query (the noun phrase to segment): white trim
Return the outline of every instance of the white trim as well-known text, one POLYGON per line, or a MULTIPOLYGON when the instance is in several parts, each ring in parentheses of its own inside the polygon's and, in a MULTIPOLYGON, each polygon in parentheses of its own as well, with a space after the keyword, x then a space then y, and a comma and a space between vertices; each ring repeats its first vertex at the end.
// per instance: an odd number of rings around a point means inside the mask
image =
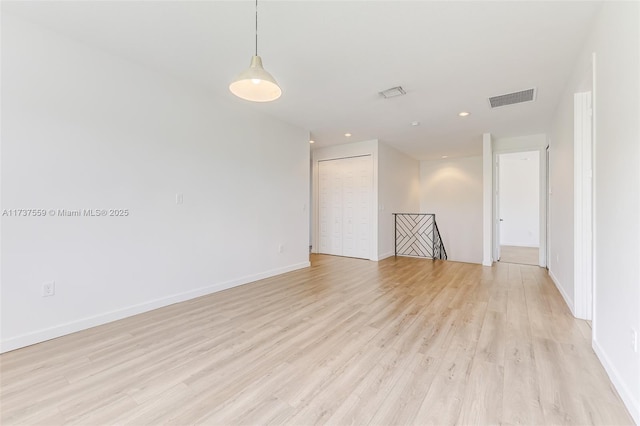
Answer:
POLYGON ((610 379, 628 411, 636 424, 640 424, 640 401, 634 400, 633 397, 633 393, 628 389, 614 365, 606 355, 602 348, 595 339, 592 342, 592 347, 610 379))
POLYGON ((563 287, 555 276, 552 271, 549 270, 549 275, 558 290, 563 298, 566 304, 569 308, 573 316, 574 315, 575 316, 573 303, 565 292, 563 287))
POLYGON ((260 273, 243 277, 236 279, 165 297, 89 317, 7 339, 0 342, 0 353, 6 352, 38 343, 111 322, 146 312, 213 293, 296 270, 311 266, 309 261, 270 270, 260 273))
MULTIPOLYGON (((548 137, 546 149, 544 149, 545 163, 545 168, 544 172, 545 176, 544 194, 545 210, 544 214, 545 242, 544 254, 542 251, 542 246, 540 255, 544 257, 544 263, 546 268, 549 269, 551 255, 550 251, 551 243, 551 231, 550 227, 551 205, 550 176, 550 164, 551 160, 550 153, 550 145, 551 141, 548 137)), ((542 221, 541 223, 541 229, 542 227, 542 221)))
POLYGON ((377 259, 373 259, 378 261, 391 257, 392 257, 396 254, 393 251, 378 255, 378 257, 377 259))
POLYGON ((500 202, 500 155, 493 151, 492 159, 493 163, 493 174, 492 178, 493 182, 492 189, 492 199, 493 215, 492 220, 493 232, 492 239, 492 257, 495 262, 500 260, 501 239, 500 202))
POLYGON ((538 265, 541 267, 547 267, 548 265, 547 248, 549 244, 548 240, 547 223, 548 218, 547 213, 548 192, 547 171, 548 167, 547 160, 547 146, 539 149, 539 233, 539 254, 538 265))
POLYGON ((591 92, 574 93, 574 289, 575 317, 590 320, 592 316, 592 222, 592 176, 593 172, 592 165, 592 143, 591 92))
POLYGON ((534 246, 522 244, 516 243, 511 243, 507 244, 500 244, 503 246, 517 247, 528 248, 535 248, 540 249, 540 247, 538 246, 534 246))
POLYGON ((492 137, 490 133, 484 133, 483 136, 483 259, 482 264, 485 266, 492 266, 493 260, 492 256, 493 234, 493 198, 492 194, 493 178, 492 137))
MULTIPOLYGON (((597 248, 597 220, 596 222, 597 211, 595 207, 597 195, 596 188, 597 169, 596 168, 597 164, 595 152, 596 152, 597 134, 596 129, 597 119, 596 64, 596 54, 594 51, 592 54, 592 168, 593 172, 592 187, 592 204, 593 208, 592 213, 592 267, 592 338, 594 342, 597 337, 597 276, 596 272, 597 248)), ((640 424, 640 420, 635 422, 640 424)))

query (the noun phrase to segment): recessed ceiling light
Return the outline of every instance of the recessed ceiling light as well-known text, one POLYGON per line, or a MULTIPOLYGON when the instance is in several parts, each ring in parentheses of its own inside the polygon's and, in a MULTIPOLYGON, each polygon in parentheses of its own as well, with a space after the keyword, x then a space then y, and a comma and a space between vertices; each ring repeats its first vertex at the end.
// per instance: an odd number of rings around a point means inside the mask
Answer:
POLYGON ((420 124, 420 122, 418 121, 415 121, 411 122, 411 125, 414 126, 419 126, 420 124))
POLYGON ((447 157, 449 156, 445 155, 440 158, 444 159, 449 158, 447 157))
POLYGON ((312 144, 316 142, 314 140, 310 140, 309 143, 312 144))
POLYGON ((346 137, 350 137, 353 135, 350 133, 345 133, 344 136, 346 137))
POLYGON ((463 111, 458 114, 461 117, 465 117, 469 115, 470 115, 470 113, 465 111, 463 111))

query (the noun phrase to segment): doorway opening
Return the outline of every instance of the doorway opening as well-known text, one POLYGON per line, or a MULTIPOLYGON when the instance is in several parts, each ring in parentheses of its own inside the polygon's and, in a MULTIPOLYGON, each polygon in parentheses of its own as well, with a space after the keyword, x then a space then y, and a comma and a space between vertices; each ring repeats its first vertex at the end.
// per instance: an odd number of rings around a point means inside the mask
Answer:
POLYGON ((499 154, 497 159, 498 185, 497 191, 498 233, 498 260, 505 263, 512 263, 538 265, 540 256, 540 150, 499 154))

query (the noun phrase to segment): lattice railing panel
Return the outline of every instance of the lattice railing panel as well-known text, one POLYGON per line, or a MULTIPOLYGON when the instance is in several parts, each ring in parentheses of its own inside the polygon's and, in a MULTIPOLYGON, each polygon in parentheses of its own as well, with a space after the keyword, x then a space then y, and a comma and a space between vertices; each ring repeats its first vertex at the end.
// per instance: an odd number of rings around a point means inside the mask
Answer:
POLYGON ((409 213, 395 213, 395 254, 404 256, 425 257, 435 259, 446 259, 447 257, 435 219, 435 214, 409 213))

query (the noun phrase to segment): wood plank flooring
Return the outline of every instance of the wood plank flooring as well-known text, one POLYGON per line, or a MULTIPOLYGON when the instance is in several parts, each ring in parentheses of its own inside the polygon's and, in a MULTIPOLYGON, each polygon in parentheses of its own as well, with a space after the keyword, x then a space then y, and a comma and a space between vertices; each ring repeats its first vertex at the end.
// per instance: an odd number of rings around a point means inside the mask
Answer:
POLYGON ((503 424, 574 424, 629 425, 633 423, 590 346, 590 328, 586 322, 574 319, 543 268, 503 263, 490 268, 479 265, 398 257, 377 262, 328 256, 314 255, 308 268, 185 302, 1 355, 1 424, 73 424, 96 425, 125 424, 200 424, 223 425, 279 424, 464 425, 503 424))
POLYGON ((539 265, 539 247, 506 246, 500 246, 500 263, 511 263, 533 265, 539 265))

